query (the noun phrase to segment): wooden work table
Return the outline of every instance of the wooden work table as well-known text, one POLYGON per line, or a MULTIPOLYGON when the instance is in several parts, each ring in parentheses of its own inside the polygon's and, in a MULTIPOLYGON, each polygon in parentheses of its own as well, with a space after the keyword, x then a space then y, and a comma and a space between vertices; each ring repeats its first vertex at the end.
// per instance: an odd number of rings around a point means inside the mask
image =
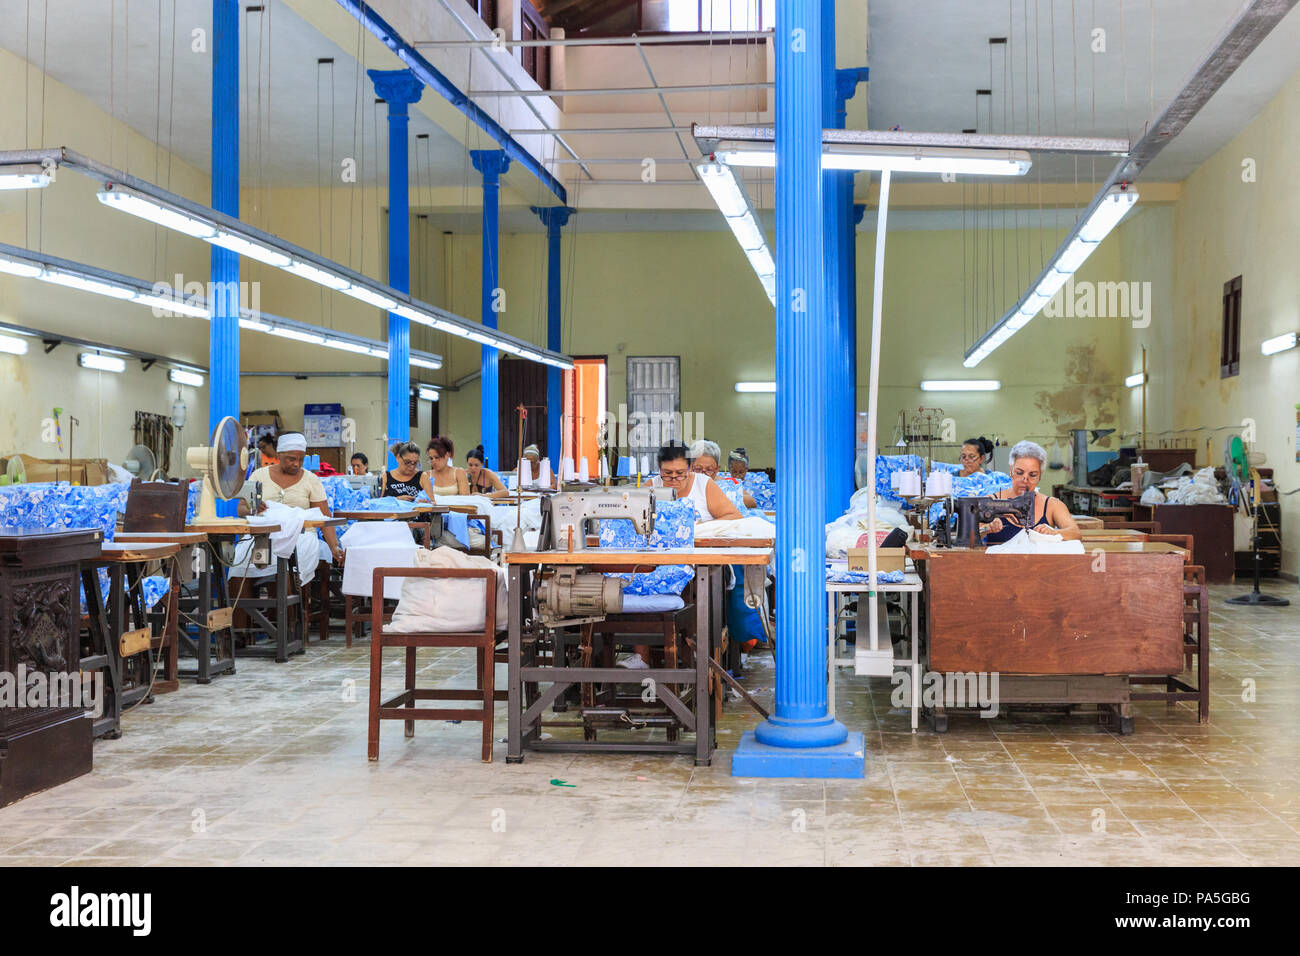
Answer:
POLYGON ((114 543, 170 543, 182 546, 202 544, 206 541, 207 537, 206 533, 185 531, 173 532, 167 531, 135 532, 117 531, 114 536, 114 543))
POLYGON ((701 565, 708 566, 742 564, 767 564, 772 556, 772 547, 736 547, 716 548, 699 546, 691 548, 632 550, 601 548, 569 552, 565 551, 530 551, 505 553, 507 565, 589 565, 595 567, 622 566, 701 565))
POLYGON ((416 517, 423 512, 415 509, 401 511, 363 510, 349 510, 335 511, 334 516, 346 521, 371 521, 394 520, 408 520, 416 517))
POLYGON ((260 523, 241 518, 212 521, 205 522, 197 521, 186 525, 185 532, 201 533, 213 536, 236 536, 248 534, 261 535, 279 532, 282 527, 277 523, 260 523))

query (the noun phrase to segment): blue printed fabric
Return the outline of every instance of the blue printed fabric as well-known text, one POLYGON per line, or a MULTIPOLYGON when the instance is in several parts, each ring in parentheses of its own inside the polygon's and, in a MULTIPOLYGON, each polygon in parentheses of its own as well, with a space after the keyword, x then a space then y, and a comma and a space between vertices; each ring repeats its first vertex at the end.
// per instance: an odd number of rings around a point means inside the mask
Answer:
MULTIPOLYGON (((687 500, 676 501, 656 502, 654 529, 648 539, 637 532, 631 521, 626 519, 609 519, 600 521, 599 547, 632 550, 682 548, 694 546, 694 525, 697 518, 694 506, 687 500)), ((681 565, 658 566, 652 573, 611 575, 629 582, 624 589, 628 594, 680 594, 693 576, 693 568, 681 565)))
MULTIPOLYGON (((994 472, 977 473, 967 477, 953 476, 953 497, 988 497, 1001 490, 1011 487, 1011 478, 1004 473, 994 472)), ((929 509, 929 519, 932 525, 936 525, 941 520, 944 509, 943 502, 937 502, 929 509)))
POLYGON ((722 491, 727 498, 744 514, 749 510, 744 503, 744 496, 745 488, 740 484, 723 478, 714 482, 722 491))
MULTIPOLYGON (((170 581, 166 576, 154 575, 143 578, 140 585, 145 600, 146 610, 152 609, 162 598, 166 596, 170 588, 170 581)), ((100 567, 98 571, 101 597, 106 604, 109 590, 109 577, 107 569, 100 567)), ((88 612, 83 584, 80 588, 80 605, 82 616, 88 612)))
POLYGON ((961 471, 961 465, 957 464, 951 464, 937 461, 931 463, 931 471, 947 472, 955 476, 961 471))
POLYGON ((775 508, 776 487, 769 479, 764 471, 748 471, 743 480, 743 487, 754 499, 759 509, 771 510, 775 508))
MULTIPOLYGON (((340 510, 363 510, 370 507, 369 503, 370 499, 368 489, 364 487, 355 489, 349 484, 345 476, 323 476, 321 480, 326 492, 327 502, 332 512, 340 510)), ((409 503, 402 503, 409 507, 409 503)))
POLYGON ((202 488, 202 481, 196 480, 189 483, 187 500, 186 523, 188 524, 193 521, 198 507, 202 488))
POLYGON ((895 502, 902 502, 903 500, 892 487, 891 477, 894 473, 909 471, 920 471, 924 461, 919 455, 877 455, 876 462, 876 490, 879 497, 895 502))
POLYGON ((46 531, 69 529, 99 528, 107 538, 111 540, 119 512, 124 512, 128 485, 124 483, 86 486, 40 482, 0 487, 0 528, 46 531))
POLYGON ((413 502, 401 500, 395 496, 376 498, 364 498, 356 509, 347 508, 343 510, 361 510, 398 512, 411 510, 413 502))
MULTIPOLYGON (((870 572, 833 569, 828 567, 826 575, 827 582, 858 584, 870 584, 870 572)), ((891 584, 902 583, 904 579, 904 571, 877 571, 877 584, 891 584)))

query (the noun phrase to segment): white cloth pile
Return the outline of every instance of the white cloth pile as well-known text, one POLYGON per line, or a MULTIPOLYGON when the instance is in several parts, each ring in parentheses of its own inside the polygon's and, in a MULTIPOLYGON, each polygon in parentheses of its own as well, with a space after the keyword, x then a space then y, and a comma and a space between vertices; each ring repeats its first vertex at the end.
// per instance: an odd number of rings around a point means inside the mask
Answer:
MULTIPOLYGON (((485 625, 486 611, 485 587, 481 580, 407 578, 402 580, 400 598, 388 630, 400 633, 449 632, 466 632, 481 631, 485 625)), ((506 571, 485 557, 468 555, 453 548, 440 547, 431 551, 420 548, 415 555, 414 566, 420 568, 491 570, 497 575, 495 618, 497 631, 508 626, 508 600, 506 571)))
POLYGON ((988 547, 985 553, 990 555, 1003 554, 1084 554, 1085 550, 1082 542, 1077 540, 1066 541, 1057 535, 1040 533, 1032 530, 1023 530, 1008 541, 988 547))
MULTIPOLYGON (((379 567, 415 567, 415 555, 421 548, 415 542, 409 525, 402 521, 357 521, 338 540, 346 555, 341 589, 345 595, 371 597, 373 589, 373 570, 379 567)), ((384 597, 395 601, 400 598, 403 578, 385 578, 384 597)))
MULTIPOLYGON (((856 547, 860 535, 871 530, 868 519, 868 489, 860 489, 851 497, 849 510, 833 522, 826 525, 826 557, 830 559, 847 559, 847 549, 856 547)), ((884 531, 899 528, 910 533, 910 527, 901 511, 891 502, 878 498, 876 506, 876 531, 884 531)))
POLYGON ((775 525, 761 517, 751 515, 738 519, 717 519, 695 523, 695 538, 771 539, 775 537, 775 525))
POLYGON ((233 575, 256 579, 275 576, 277 570, 277 560, 296 551, 300 585, 305 586, 314 580, 318 563, 331 561, 330 552, 315 530, 303 531, 305 519, 321 514, 317 509, 300 509, 273 502, 267 502, 263 513, 247 518, 249 524, 279 525, 279 530, 269 535, 273 561, 265 568, 256 568, 249 559, 253 541, 252 537, 240 539, 236 547, 233 575))
POLYGON ((1226 499, 1219 491, 1217 482, 1214 477, 1214 468, 1209 467, 1196 471, 1194 479, 1180 478, 1176 487, 1165 496, 1169 504, 1192 504, 1225 503, 1226 499))

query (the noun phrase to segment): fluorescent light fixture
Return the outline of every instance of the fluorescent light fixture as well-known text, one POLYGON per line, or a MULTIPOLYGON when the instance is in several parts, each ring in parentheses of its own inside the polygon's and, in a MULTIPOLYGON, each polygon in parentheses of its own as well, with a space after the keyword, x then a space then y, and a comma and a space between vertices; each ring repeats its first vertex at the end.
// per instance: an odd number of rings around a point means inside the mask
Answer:
POLYGON ((1291 332, 1272 338, 1268 339, 1261 343, 1261 351, 1263 355, 1268 356, 1297 347, 1297 332, 1291 332))
POLYGON ((166 296, 146 293, 138 293, 131 298, 136 302, 179 314, 200 318, 210 318, 210 310, 205 306, 166 296))
POLYGON ((241 329, 254 331, 269 332, 272 330, 272 326, 265 322, 252 318, 245 318, 241 317, 238 321, 241 329))
POLYGON ((169 369, 169 380, 174 383, 196 387, 202 387, 204 384, 204 377, 200 374, 177 369, 169 369))
POLYGON ((137 293, 133 290, 104 281, 85 277, 76 274, 46 269, 36 278, 52 283, 83 291, 92 292, 120 299, 133 299, 137 293))
POLYGON ((704 163, 697 166, 699 174, 754 270, 771 302, 775 305, 775 265, 764 234, 757 222, 757 218, 741 185, 729 166, 718 163, 704 163))
POLYGON ((977 341, 963 361, 964 367, 972 369, 1017 331, 1027 325, 1056 294, 1139 199, 1139 193, 1131 188, 1112 186, 1102 197, 1087 219, 1075 231, 1019 302, 1014 306, 987 332, 977 341))
POLYGON ((418 397, 423 400, 434 402, 439 401, 439 395, 438 390, 421 386, 418 390, 418 397))
POLYGON ((216 228, 210 224, 177 211, 131 189, 110 183, 97 194, 99 201, 106 206, 131 214, 156 224, 197 238, 210 239, 218 234, 216 228))
POLYGON ((26 278, 35 278, 41 276, 42 268, 38 265, 5 256, 0 256, 0 272, 26 278))
POLYGON ((1130 388, 1141 386, 1147 381, 1147 375, 1143 372, 1139 372, 1129 376, 1125 380, 1125 385, 1130 388))
POLYGON ((28 349, 28 342, 23 338, 0 334, 0 352, 17 355, 22 355, 27 353, 28 349))
POLYGON ((370 355, 372 350, 371 346, 349 340, 326 337, 323 343, 326 347, 352 352, 357 354, 370 355))
POLYGON ((433 370, 441 369, 443 363, 418 357, 412 356, 409 361, 411 366, 433 370))
POLYGON ((86 368, 117 373, 124 372, 126 364, 124 359, 115 356, 84 352, 79 354, 79 365, 86 368))
POLYGON ((232 251, 242 256, 276 267, 287 268, 293 261, 288 255, 235 234, 219 230, 213 237, 202 237, 213 244, 232 251))
POLYGON ((465 337, 485 345, 495 345, 495 340, 489 336, 479 332, 471 331, 465 332, 465 337))
POLYGON ((746 381, 735 383, 735 391, 739 393, 775 393, 777 384, 773 381, 746 381))
MULTIPOLYGON (((1024 176, 1032 166, 1032 159, 1028 152, 1013 150, 962 148, 860 146, 845 144, 828 144, 823 147, 821 166, 826 170, 865 171, 889 171, 897 173, 913 173, 1024 176)), ((718 146, 713 156, 718 162, 731 166, 775 168, 775 151, 773 142, 741 142, 723 141, 718 146)))
POLYGON ((996 380, 925 380, 920 383, 921 389, 925 391, 995 391, 1000 389, 1000 381, 996 380))
POLYGON ((316 333, 304 331, 296 328, 285 326, 272 326, 267 329, 271 334, 310 344, 325 345, 327 341, 325 336, 316 333))
POLYGON ((13 164, 0 166, 0 190, 11 190, 41 188, 48 186, 53 180, 53 174, 50 168, 35 163, 31 164, 13 164))
POLYGON ((348 295, 366 303, 387 310, 392 310, 397 304, 396 300, 372 291, 364 287, 349 284, 348 286, 339 290, 348 295))
POLYGON ((284 270, 336 291, 346 290, 351 284, 348 280, 304 262, 293 260, 284 270))

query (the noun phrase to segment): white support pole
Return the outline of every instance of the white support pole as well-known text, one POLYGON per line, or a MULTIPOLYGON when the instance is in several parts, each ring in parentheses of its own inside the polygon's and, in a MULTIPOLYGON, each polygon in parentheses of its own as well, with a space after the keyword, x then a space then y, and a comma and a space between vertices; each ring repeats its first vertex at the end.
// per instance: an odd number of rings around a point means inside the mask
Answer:
POLYGON ((868 471, 867 486, 870 490, 868 497, 868 566, 870 590, 869 595, 869 624, 870 646, 873 651, 878 649, 877 543, 875 530, 876 516, 876 469, 877 423, 885 242, 891 173, 886 169, 881 174, 875 244, 869 384, 868 395, 868 471))

